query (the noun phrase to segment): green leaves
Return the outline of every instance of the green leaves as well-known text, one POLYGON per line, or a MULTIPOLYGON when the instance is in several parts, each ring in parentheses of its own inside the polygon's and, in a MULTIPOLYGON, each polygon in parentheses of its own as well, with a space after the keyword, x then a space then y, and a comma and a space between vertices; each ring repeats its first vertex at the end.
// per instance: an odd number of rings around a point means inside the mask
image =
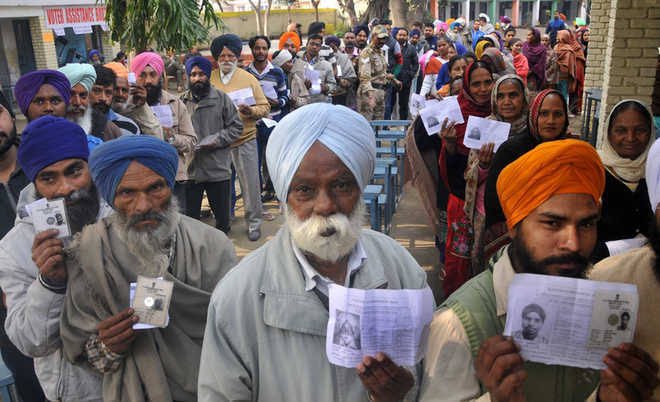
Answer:
POLYGON ((219 18, 215 13, 210 0, 105 0, 107 9, 106 19, 112 33, 112 39, 121 43, 128 50, 140 51, 150 46, 160 49, 172 49, 178 51, 186 50, 198 42, 202 42, 208 40, 208 28, 213 25, 217 28, 221 22, 219 18))

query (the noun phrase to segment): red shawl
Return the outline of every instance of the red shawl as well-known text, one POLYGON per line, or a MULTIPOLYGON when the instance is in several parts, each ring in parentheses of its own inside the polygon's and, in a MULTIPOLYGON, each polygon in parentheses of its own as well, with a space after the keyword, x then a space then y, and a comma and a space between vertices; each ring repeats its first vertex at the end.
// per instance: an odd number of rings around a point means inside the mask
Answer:
MULTIPOLYGON (((456 125, 455 128, 457 139, 457 150, 458 154, 465 156, 469 155, 469 150, 463 143, 468 120, 469 116, 486 117, 491 114, 491 104, 490 99, 481 104, 476 102, 469 93, 471 74, 473 70, 474 62, 465 69, 461 92, 459 94, 457 99, 464 119, 464 123, 456 125)), ((447 176, 446 157, 447 159, 445 144, 443 140, 439 160, 440 175, 449 189, 447 176)))

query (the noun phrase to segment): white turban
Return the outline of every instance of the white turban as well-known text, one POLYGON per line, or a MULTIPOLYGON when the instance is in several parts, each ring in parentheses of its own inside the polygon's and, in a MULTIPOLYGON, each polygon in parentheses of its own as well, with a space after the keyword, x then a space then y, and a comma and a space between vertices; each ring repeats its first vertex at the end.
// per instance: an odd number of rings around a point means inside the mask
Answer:
POLYGON ((287 50, 286 49, 282 49, 277 56, 277 57, 272 60, 272 63, 278 67, 282 68, 282 65, 289 61, 293 58, 292 54, 287 50))
POLYGON ((646 164, 646 179, 651 207, 652 211, 656 212, 656 208, 660 200, 660 141, 655 141, 655 142, 649 151, 646 164))
POLYGON ((286 202, 290 184, 302 161, 310 148, 317 140, 338 156, 354 176, 361 191, 368 184, 373 175, 376 156, 375 135, 368 121, 361 115, 346 107, 324 103, 316 103, 301 107, 284 117, 275 128, 269 138, 266 153, 267 165, 278 197, 281 202, 286 202))
POLYGON ((77 63, 71 63, 59 68, 59 71, 65 75, 69 81, 72 89, 75 85, 80 84, 89 92, 96 80, 97 76, 94 68, 91 64, 83 63, 85 64, 77 63))

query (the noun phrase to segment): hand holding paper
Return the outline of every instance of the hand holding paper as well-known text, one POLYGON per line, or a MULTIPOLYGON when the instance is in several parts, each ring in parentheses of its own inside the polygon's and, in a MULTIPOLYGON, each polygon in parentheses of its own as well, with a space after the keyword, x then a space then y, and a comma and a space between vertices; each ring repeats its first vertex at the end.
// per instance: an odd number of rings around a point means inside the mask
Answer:
POLYGON ((480 149, 484 143, 495 143, 494 152, 496 152, 500 145, 508 139, 510 130, 511 124, 506 122, 502 122, 474 116, 469 116, 464 138, 463 142, 466 147, 473 149, 480 149))
POLYGON ((632 341, 635 330, 639 299, 636 286, 630 284, 602 282, 545 275, 527 274, 516 274, 509 287, 507 311, 507 318, 504 335, 511 336, 520 348, 523 359, 535 362, 584 368, 605 369, 603 359, 609 348, 632 341))
POLYGON ((445 119, 454 124, 462 124, 464 121, 462 113, 456 97, 447 97, 440 101, 438 100, 430 100, 425 102, 425 107, 419 111, 423 123, 429 135, 437 134, 441 129, 441 125, 445 119))
POLYGON ((246 88, 240 89, 235 91, 229 92, 227 94, 233 102, 235 106, 246 105, 251 106, 256 105, 256 103, 253 92, 251 86, 246 88))
POLYGON ((487 339, 483 342, 479 350, 475 364, 476 373, 479 380, 484 385, 491 395, 492 399, 498 401, 525 401, 523 387, 526 375, 523 369, 524 362, 520 354, 517 346, 512 340, 502 336, 498 335, 487 339))
POLYGON ((109 349, 114 353, 121 354, 127 352, 135 338, 135 333, 133 328, 133 324, 137 323, 138 319, 132 308, 126 308, 119 313, 104 320, 97 325, 99 340, 109 349))
POLYGON ((403 367, 396 365, 388 356, 383 353, 377 353, 375 357, 365 356, 362 361, 357 367, 358 374, 363 384, 371 396, 375 401, 401 401, 414 384, 414 378, 410 372, 403 367))
POLYGON ((429 325, 432 318, 434 305, 433 296, 429 288, 400 290, 378 289, 367 290, 347 288, 336 285, 329 285, 329 317, 327 329, 326 352, 330 362, 343 367, 354 367, 363 361, 364 356, 376 356, 379 352, 386 355, 398 365, 414 366, 424 356, 429 329, 429 325))

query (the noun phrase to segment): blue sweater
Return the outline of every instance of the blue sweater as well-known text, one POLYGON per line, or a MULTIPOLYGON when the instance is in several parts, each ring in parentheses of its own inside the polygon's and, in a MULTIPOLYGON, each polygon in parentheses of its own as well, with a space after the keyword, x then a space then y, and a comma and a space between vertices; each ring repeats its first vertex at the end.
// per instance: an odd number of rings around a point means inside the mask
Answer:
POLYGON ((246 69, 250 73, 257 78, 260 82, 265 81, 269 81, 275 83, 274 87, 277 93, 277 99, 279 106, 271 106, 270 117, 274 120, 279 121, 288 111, 289 101, 286 76, 282 69, 268 62, 268 65, 261 74, 256 69, 253 63, 250 63, 246 69))

